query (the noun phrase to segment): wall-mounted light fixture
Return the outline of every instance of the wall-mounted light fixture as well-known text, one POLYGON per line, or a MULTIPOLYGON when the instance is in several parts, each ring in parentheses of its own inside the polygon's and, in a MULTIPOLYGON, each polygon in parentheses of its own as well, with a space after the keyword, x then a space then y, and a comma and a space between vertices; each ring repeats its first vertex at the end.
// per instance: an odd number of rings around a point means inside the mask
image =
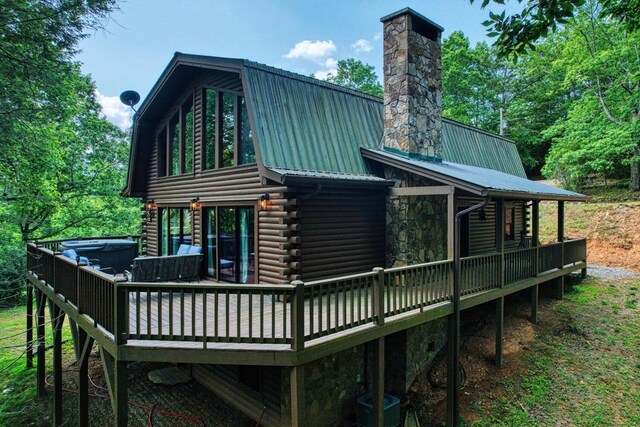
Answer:
POLYGON ((155 199, 151 199, 146 201, 145 205, 145 209, 148 221, 151 222, 154 220, 156 214, 156 210, 157 206, 154 200, 155 199))
POLYGON ((200 208, 199 197, 195 197, 197 198, 192 199, 190 203, 190 207, 192 212, 194 212, 198 210, 200 208))
POLYGON ((260 197, 259 202, 259 206, 260 210, 265 211, 267 210, 270 205, 270 197, 269 193, 266 193, 261 196, 260 197))

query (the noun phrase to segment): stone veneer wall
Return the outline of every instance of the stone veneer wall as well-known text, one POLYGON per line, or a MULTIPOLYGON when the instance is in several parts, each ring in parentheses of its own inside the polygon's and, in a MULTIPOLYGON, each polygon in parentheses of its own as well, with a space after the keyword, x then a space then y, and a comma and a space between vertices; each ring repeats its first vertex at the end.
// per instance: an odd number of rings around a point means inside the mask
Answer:
POLYGON ((442 106, 441 51, 439 30, 434 40, 414 30, 413 20, 418 18, 406 13, 395 17, 384 23, 384 145, 406 152, 442 159, 442 122, 441 118, 442 106))
MULTIPOLYGON (((386 248, 387 266, 394 267, 443 260, 447 258, 447 196, 404 196, 402 197, 390 197, 387 203, 386 228, 387 238, 386 248)), ((399 181, 401 187, 431 186, 436 184, 428 180, 408 173, 402 172, 394 168, 389 167, 385 169, 385 178, 399 181)))

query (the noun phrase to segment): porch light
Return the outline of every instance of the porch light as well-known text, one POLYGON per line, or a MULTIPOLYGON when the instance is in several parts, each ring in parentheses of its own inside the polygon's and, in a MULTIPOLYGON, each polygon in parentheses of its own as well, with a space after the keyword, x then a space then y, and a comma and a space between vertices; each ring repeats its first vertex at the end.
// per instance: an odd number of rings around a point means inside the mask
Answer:
POLYGON ((145 208, 148 220, 151 222, 154 220, 157 206, 154 200, 155 199, 151 199, 146 201, 145 208))
POLYGON ((264 195, 260 196, 259 202, 259 206, 260 210, 265 211, 267 210, 270 205, 270 197, 269 193, 265 193, 264 195))
POLYGON ((198 210, 200 206, 199 199, 199 197, 195 197, 197 198, 192 199, 190 203, 190 207, 192 212, 194 212, 198 210))

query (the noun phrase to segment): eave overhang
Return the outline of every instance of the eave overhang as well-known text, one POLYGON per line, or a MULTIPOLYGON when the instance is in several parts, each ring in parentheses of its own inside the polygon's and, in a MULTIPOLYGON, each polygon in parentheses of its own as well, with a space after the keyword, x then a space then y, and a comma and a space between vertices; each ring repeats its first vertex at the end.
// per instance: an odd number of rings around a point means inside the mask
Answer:
POLYGON ((526 179, 493 170, 447 162, 430 162, 426 160, 413 159, 408 156, 390 152, 385 150, 376 150, 361 148, 361 152, 364 158, 390 166, 449 185, 474 195, 504 199, 572 201, 584 202, 590 200, 589 196, 561 189, 526 179), (483 183, 478 182, 478 176, 484 176, 483 183))

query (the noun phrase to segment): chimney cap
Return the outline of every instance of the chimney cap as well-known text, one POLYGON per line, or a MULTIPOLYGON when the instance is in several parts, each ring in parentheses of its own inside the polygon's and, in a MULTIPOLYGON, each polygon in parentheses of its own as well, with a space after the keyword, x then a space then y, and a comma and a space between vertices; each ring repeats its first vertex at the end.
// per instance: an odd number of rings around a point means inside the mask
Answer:
POLYGON ((444 31, 443 27, 419 13, 409 7, 406 7, 402 9, 387 15, 381 18, 380 21, 384 23, 385 22, 402 15, 407 14, 411 15, 414 20, 422 21, 421 24, 433 27, 440 33, 444 31))

